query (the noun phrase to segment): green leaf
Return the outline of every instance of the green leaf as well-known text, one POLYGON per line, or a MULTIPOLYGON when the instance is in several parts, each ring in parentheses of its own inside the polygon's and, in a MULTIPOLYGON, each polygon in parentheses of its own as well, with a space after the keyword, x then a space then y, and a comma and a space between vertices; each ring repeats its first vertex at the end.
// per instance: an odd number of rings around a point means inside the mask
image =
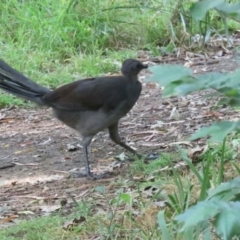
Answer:
POLYGON ((211 138, 210 139, 215 142, 220 142, 224 140, 224 139, 227 135, 235 130, 238 130, 240 122, 232 122, 226 121, 222 121, 220 122, 216 122, 211 125, 212 126, 204 127, 194 133, 190 138, 190 140, 193 140, 209 136, 210 134, 211 136, 211 138))
POLYGON ((186 153, 181 147, 177 146, 177 148, 180 153, 183 160, 187 163, 189 167, 198 179, 199 183, 201 183, 202 184, 204 180, 200 174, 199 173, 197 169, 192 162, 188 157, 186 153))
POLYGON ((240 223, 240 202, 232 202, 228 203, 223 203, 221 207, 221 212, 215 216, 215 220, 214 218, 213 224, 215 227, 218 234, 222 236, 223 237, 221 238, 226 240, 231 239, 235 236, 239 236, 240 232, 240 227, 239 229, 240 223))
MULTIPOLYGON (((166 65, 154 66, 149 68, 149 70, 154 74, 146 81, 153 81, 159 83, 160 83, 160 85, 165 87, 166 86, 171 83, 174 82, 184 79, 190 76, 192 76, 192 70, 188 68, 178 65, 164 64, 166 65)), ((178 83, 181 84, 181 82, 178 83)))
POLYGON ((106 192, 106 187, 104 186, 97 186, 96 188, 95 186, 95 191, 101 194, 105 194, 106 192))
POLYGON ((219 213, 220 211, 218 207, 217 206, 217 201, 213 200, 211 201, 207 201, 199 202, 194 206, 191 207, 181 214, 176 216, 175 219, 176 220, 180 222, 183 222, 184 224, 181 230, 181 231, 185 231, 186 230, 190 227, 196 225, 201 222, 207 221, 208 219, 213 217, 219 213))
POLYGON ((196 78, 200 81, 205 81, 207 83, 211 84, 214 80, 218 79, 223 76, 227 74, 225 74, 217 72, 209 72, 211 73, 206 73, 198 75, 196 75, 196 78))
MULTIPOLYGON (((163 95, 164 97, 169 96, 187 95, 188 94, 196 91, 208 89, 213 89, 219 92, 217 93, 212 93, 212 95, 219 95, 223 97, 225 96, 225 103, 228 103, 232 106, 236 106, 240 105, 240 85, 239 81, 240 73, 240 68, 232 73, 219 73, 215 72, 199 75, 193 75, 191 70, 185 67, 178 65, 173 65, 165 64, 167 65, 155 66, 150 68, 153 74, 154 75, 147 80, 150 81, 154 81, 158 83, 164 87, 163 95)), ((219 104, 224 103, 220 99, 219 104)))
POLYGON ((130 205, 131 205, 132 201, 132 198, 130 194, 123 193, 120 195, 120 199, 124 202, 130 205))
POLYGON ((163 238, 161 239, 167 240, 171 240, 172 238, 169 233, 168 229, 167 228, 166 222, 164 216, 164 211, 160 211, 157 216, 158 220, 158 224, 162 232, 162 236, 163 238))
POLYGON ((238 177, 228 182, 222 183, 214 189, 209 190, 209 195, 208 199, 214 198, 220 200, 224 201, 239 200, 240 188, 240 177, 238 177))
POLYGON ((240 213, 240 202, 229 202, 229 203, 213 199, 203 202, 199 202, 194 206, 190 208, 183 213, 175 217, 175 220, 184 223, 183 227, 182 227, 181 231, 186 231, 193 226, 195 226, 200 223, 204 223, 205 227, 209 219, 213 219, 213 224, 216 229, 217 233, 223 237, 221 238, 226 240, 231 239, 235 236, 239 236, 240 232, 240 217, 239 219, 240 213))
MULTIPOLYGON (((240 169, 238 165, 236 163, 232 162, 232 164, 233 164, 235 168, 238 173, 239 175, 240 173, 240 169)), ((240 199, 239 198, 239 200, 240 200, 240 199)))
POLYGON ((224 14, 225 16, 233 18, 237 20, 240 20, 240 3, 234 3, 230 4, 226 2, 223 2, 223 3, 217 6, 216 9, 217 10, 224 14))
POLYGON ((204 19, 206 14, 209 10, 214 8, 223 3, 224 3, 224 0, 202 0, 204 1, 197 2, 193 4, 192 5, 191 10, 190 8, 190 12, 192 16, 192 17, 198 20, 202 20, 204 19))

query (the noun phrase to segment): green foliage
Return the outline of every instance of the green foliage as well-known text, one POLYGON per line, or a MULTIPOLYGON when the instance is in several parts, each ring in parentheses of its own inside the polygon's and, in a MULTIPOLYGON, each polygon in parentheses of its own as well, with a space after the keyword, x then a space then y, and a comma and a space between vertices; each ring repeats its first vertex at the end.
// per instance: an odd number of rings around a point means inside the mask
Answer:
POLYGON ((211 136, 210 140, 214 142, 221 142, 226 138, 228 134, 232 133, 232 132, 240 129, 240 121, 236 122, 224 121, 220 121, 222 122, 216 122, 212 124, 212 125, 208 127, 204 127, 197 131, 192 135, 190 139, 193 140, 208 136, 208 135, 212 135, 211 136))
POLYGON ((173 8, 172 15, 170 21, 170 28, 172 35, 171 42, 175 43, 177 46, 181 45, 186 48, 190 48, 194 51, 195 50, 203 49, 205 44, 209 39, 212 34, 220 35, 225 34, 225 37, 229 37, 229 31, 236 29, 239 21, 239 8, 240 6, 238 2, 234 3, 228 3, 223 0, 203 0, 201 1, 176 1, 177 3, 173 8), (194 41, 196 34, 201 37, 196 41, 194 41))
MULTIPOLYGON (((16 226, 0 230, 0 239, 3 240, 16 240, 20 239, 33 240, 39 240, 37 239, 45 240, 52 239, 50 240, 55 240, 64 239, 65 234, 61 232, 61 228, 64 221, 64 219, 59 216, 53 216, 49 217, 44 217, 36 219, 32 219, 27 221, 23 221, 21 222, 17 225, 16 226)), ((70 234, 68 239, 73 239, 70 234)))
MULTIPOLYGON (((220 99, 217 105, 220 106, 223 104, 227 104, 232 107, 237 107, 240 103, 240 87, 239 82, 240 70, 238 69, 232 73, 220 74, 222 73, 212 73, 200 75, 193 75, 191 69, 178 65, 166 65, 150 67, 150 69, 154 75, 148 79, 151 81, 154 81, 159 83, 164 87, 163 96, 169 96, 186 95, 196 91, 204 90, 208 89, 212 89, 217 91, 207 95, 207 97, 216 96, 216 95, 220 97, 220 99)), ((235 122, 225 121, 217 122, 208 127, 204 127, 192 135, 191 140, 192 140, 211 135, 211 141, 223 141, 226 136, 230 133, 234 131, 239 131, 240 125, 240 121, 235 122)))
POLYGON ((172 193, 174 194, 169 194, 167 198, 168 200, 166 203, 167 205, 174 214, 179 214, 185 210, 188 209, 190 203, 190 199, 191 193, 193 186, 189 181, 188 184, 188 185, 184 187, 184 185, 180 176, 175 170, 173 170, 174 175, 173 176, 175 185, 176 183, 177 189, 179 191, 172 193))
MULTIPOLYGON (((188 80, 190 80, 189 84, 192 83, 191 78, 192 74, 192 70, 188 68, 185 68, 180 65, 175 65, 168 64, 164 65, 154 66, 149 68, 150 70, 153 74, 148 80, 149 81, 154 81, 159 83, 165 88, 163 92, 164 96, 175 95, 179 95, 182 93, 178 91, 179 87, 183 88, 183 83, 188 82, 188 80)), ((193 81, 194 83, 197 81, 193 81)))
POLYGON ((192 17, 198 20, 203 20, 205 17, 208 11, 216 7, 224 2, 223 0, 217 0, 213 1, 209 0, 203 0, 205 1, 200 1, 193 4, 191 9, 190 10, 192 17))
POLYGON ((130 206, 132 206, 132 198, 129 194, 123 193, 120 195, 120 199, 124 202, 128 204, 130 206))
MULTIPOLYGON (((196 91, 208 89, 213 89, 218 91, 218 95, 222 96, 225 101, 224 104, 228 103, 228 104, 232 106, 236 106, 240 103, 240 99, 239 88, 240 90, 239 80, 240 70, 238 69, 232 73, 217 73, 213 72, 205 74, 199 75, 194 75, 191 69, 178 65, 165 64, 165 65, 150 67, 150 69, 153 74, 149 79, 149 81, 154 81, 159 83, 165 88, 163 93, 165 97, 170 96, 185 95, 196 91)), ((222 99, 218 104, 223 104, 222 99)), ((217 94, 212 94, 207 96, 213 96, 217 94)))
POLYGON ((138 160, 138 159, 133 162, 131 166, 132 173, 135 174, 145 175, 147 175, 145 176, 158 174, 158 170, 167 166, 171 163, 172 160, 176 158, 177 157, 173 154, 170 154, 162 153, 160 158, 153 161, 149 161, 147 164, 142 160, 138 160))
POLYGON ((88 201, 88 204, 86 201, 82 200, 81 202, 77 202, 73 196, 70 197, 72 198, 74 205, 75 203, 76 211, 77 212, 79 216, 84 217, 86 217, 90 215, 91 211, 91 205, 88 201))
POLYGON ((204 201, 198 202, 195 206, 191 207, 182 214, 175 217, 176 220, 183 223, 182 231, 186 231, 190 227, 192 227, 198 224, 203 222, 208 223, 210 219, 212 219, 212 223, 216 230, 219 235, 224 239, 231 239, 235 236, 240 236, 240 228, 239 230, 240 221, 239 217, 240 211, 239 192, 240 194, 240 178, 236 178, 229 182, 221 184, 215 189, 210 191, 208 199, 204 201))
MULTIPOLYGON (((151 50, 153 55, 160 55, 159 46, 164 46, 166 51, 173 51, 177 45, 185 44, 187 42, 192 43, 191 36, 201 33, 198 21, 195 21, 190 12, 195 5, 190 0, 178 1, 151 0, 147 1, 112 1, 106 0, 98 1, 94 0, 86 1, 50 1, 45 0, 29 1, 10 0, 0 2, 1 15, 0 50, 1 57, 22 72, 39 83, 53 88, 86 76, 94 76, 119 71, 119 66, 115 62, 120 62, 127 57, 136 57, 136 50, 144 48, 151 50)), ((206 25, 212 24, 215 29, 225 28, 229 23, 222 22, 215 18, 216 13, 208 13, 209 19, 206 25)), ((222 18, 236 16, 235 10, 238 4, 225 4, 226 13, 220 9, 222 18)), ((23 103, 14 101, 12 97, 8 97, 9 104, 19 104, 23 103)), ((1 98, 0 105, 6 105, 6 101, 1 98)), ((234 25, 231 21, 231 27, 235 29, 234 25)), ((200 25, 205 24, 203 20, 200 25)))
POLYGON ((166 14, 157 15, 153 18, 148 18, 157 10, 153 9, 162 3, 159 1, 150 3, 144 7, 139 0, 134 3, 123 1, 116 2, 107 0, 99 1, 92 0, 90 1, 52 1, 50 5, 48 0, 38 1, 22 1, 12 0, 7 2, 1 1, 0 6, 3 10, 1 13, 1 24, 2 28, 1 35, 3 43, 14 43, 19 44, 27 50, 33 49, 37 47, 40 51, 48 49, 52 51, 57 51, 66 59, 75 52, 92 54, 102 50, 105 51, 109 49, 119 49, 119 47, 139 44, 149 44, 155 41, 158 37, 164 38, 158 33, 160 26, 164 24, 166 14), (147 33, 142 36, 142 32, 147 33))
POLYGON ((229 182, 221 183, 217 188, 209 190, 209 195, 208 200, 213 199, 215 199, 228 202, 229 201, 239 201, 240 199, 240 178, 235 178, 229 182))
MULTIPOLYGON (((191 137, 191 140, 201 138, 210 135, 212 141, 223 142, 221 152, 219 165, 217 174, 210 174, 215 171, 214 155, 208 153, 204 163, 202 163, 202 173, 196 168, 183 150, 179 149, 183 160, 187 163, 192 172, 196 177, 200 186, 200 190, 196 205, 190 208, 193 191, 193 186, 190 182, 186 185, 177 173, 174 174, 175 183, 177 187, 177 191, 169 195, 167 203, 172 213, 166 212, 167 219, 176 214, 180 214, 173 219, 183 224, 182 229, 182 233, 185 239, 196 239, 201 233, 204 239, 210 239, 211 234, 210 227, 214 227, 218 235, 225 239, 231 239, 234 235, 240 236, 239 225, 239 183, 240 179, 236 179, 230 182, 221 184, 224 178, 224 165, 226 150, 226 137, 234 131, 239 131, 239 122, 231 122, 223 121, 211 124, 211 126, 202 128, 191 137), (211 190, 213 182, 217 188, 211 190), (209 220, 212 220, 211 225, 209 225, 209 220)), ((206 97, 217 96, 222 98, 217 105, 227 104, 232 107, 237 107, 240 103, 240 90, 239 79, 240 71, 238 70, 232 73, 223 74, 217 73, 210 73, 202 75, 194 75, 191 69, 176 65, 166 65, 150 67, 150 69, 154 75, 148 79, 158 83, 164 87, 163 96, 173 96, 186 95, 193 92, 202 90, 211 89, 216 91, 206 97)), ((191 13, 195 19, 201 20, 209 18, 209 10, 214 9, 220 13, 222 18, 231 17, 239 18, 238 3, 234 4, 229 4, 222 1, 209 1, 207 0, 194 3, 191 8, 191 13)), ((164 221, 163 212, 159 212, 159 223, 160 227, 167 239, 173 238, 175 239, 179 238, 179 232, 174 233, 172 229, 175 224, 174 222, 168 225, 164 221)), ((235 164, 236 171, 239 171, 239 167, 235 164)), ((210 28, 204 34, 210 34, 210 28)), ((205 26, 209 27, 207 22, 205 26)))
POLYGON ((193 196, 193 184, 190 179, 184 184, 183 180, 176 171, 174 175, 174 181, 177 187, 177 191, 175 193, 168 195, 167 202, 168 210, 159 212, 158 219, 158 223, 163 235, 169 237, 165 239, 169 239, 194 239, 198 239, 199 235, 203 235, 203 239, 210 239, 214 234, 209 230, 214 227, 218 235, 226 239, 231 239, 231 237, 240 235, 239 226, 239 214, 240 206, 239 202, 240 198, 240 178, 237 178, 229 182, 221 183, 223 179, 223 163, 221 162, 219 174, 218 179, 213 179, 214 176, 211 176, 211 172, 215 170, 215 165, 209 157, 205 165, 203 162, 202 173, 200 173, 191 163, 187 158, 185 153, 181 150, 182 157, 188 164, 192 171, 196 176, 199 181, 200 187, 199 197, 197 200, 195 205, 191 207, 191 203, 193 196), (214 189, 212 183, 216 182, 216 186, 214 189), (181 231, 175 230, 172 229, 178 229, 181 225, 181 231), (169 223, 166 222, 165 218, 169 219, 169 223), (172 221, 172 217, 178 222, 172 221))
MULTIPOLYGON (((139 1, 134 2, 122 0, 117 2, 105 0, 101 1, 92 0, 88 1, 46 1, 48 0, 27 1, 9 0, 11 1, 0 1, 0 14, 1 18, 0 27, 0 54, 2 58, 15 68, 39 83, 47 87, 53 88, 87 76, 87 77, 119 72, 119 66, 122 60, 129 57, 136 57, 136 51, 139 47, 148 46, 156 47, 156 41, 161 42, 166 40, 166 29, 168 12, 164 12, 160 15, 156 14, 152 17, 156 11, 155 7, 160 5, 162 0, 150 2, 146 5, 139 1)), ((1 93, 0 106, 12 104, 22 105, 22 101, 17 101, 11 96, 6 95, 1 93)))
POLYGON ((217 0, 213 1, 209 0, 202 0, 204 1, 200 1, 193 4, 190 10, 192 17, 198 20, 203 20, 208 12, 208 11, 213 9, 217 11, 218 12, 220 16, 225 17, 234 18, 232 19, 240 20, 240 4, 239 2, 233 3, 227 3, 226 1, 222 0, 217 0))
POLYGON ((170 240, 171 238, 170 234, 168 230, 166 222, 164 216, 164 211, 160 211, 158 214, 158 224, 162 232, 163 239, 170 240))
POLYGON ((0 108, 10 104, 14 105, 18 105, 23 106, 24 104, 24 103, 21 99, 14 97, 13 97, 9 95, 0 93, 1 94, 0 103, 0 108))

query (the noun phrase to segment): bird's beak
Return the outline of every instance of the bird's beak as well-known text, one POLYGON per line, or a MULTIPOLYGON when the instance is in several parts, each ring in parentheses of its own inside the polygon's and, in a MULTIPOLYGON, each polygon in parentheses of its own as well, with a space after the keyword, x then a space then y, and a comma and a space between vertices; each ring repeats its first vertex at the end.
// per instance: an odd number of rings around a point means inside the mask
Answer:
POLYGON ((148 64, 143 64, 143 68, 145 69, 148 68, 148 64))

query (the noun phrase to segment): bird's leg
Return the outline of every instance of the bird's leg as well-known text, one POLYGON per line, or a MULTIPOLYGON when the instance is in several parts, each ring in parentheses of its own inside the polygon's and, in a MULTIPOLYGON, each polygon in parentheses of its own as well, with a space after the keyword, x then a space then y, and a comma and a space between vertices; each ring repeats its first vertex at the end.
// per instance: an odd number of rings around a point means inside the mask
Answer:
POLYGON ((85 167, 85 172, 87 176, 90 176, 91 174, 89 163, 88 147, 90 144, 92 140, 92 137, 88 138, 83 138, 83 149, 84 153, 85 167))
POLYGON ((83 141, 82 142, 84 154, 85 166, 85 173, 79 173, 81 172, 75 173, 77 176, 78 177, 88 177, 94 180, 110 177, 110 174, 106 173, 100 174, 98 175, 91 172, 89 164, 88 147, 90 144, 92 140, 93 136, 89 136, 87 137, 83 137, 83 141))
POLYGON ((110 137, 112 140, 113 141, 117 144, 121 146, 138 157, 139 158, 145 158, 144 156, 138 153, 133 149, 129 146, 127 145, 123 142, 122 142, 118 132, 118 122, 112 125, 108 128, 109 130, 110 137))

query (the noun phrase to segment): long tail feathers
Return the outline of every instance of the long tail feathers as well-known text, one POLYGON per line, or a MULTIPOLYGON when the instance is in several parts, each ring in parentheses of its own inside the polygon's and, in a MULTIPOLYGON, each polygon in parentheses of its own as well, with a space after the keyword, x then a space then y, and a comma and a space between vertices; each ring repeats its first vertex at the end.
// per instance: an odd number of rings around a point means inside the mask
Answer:
POLYGON ((0 58, 0 88, 7 92, 17 96, 34 102, 41 105, 44 104, 41 99, 42 96, 46 93, 50 91, 49 89, 45 88, 34 82, 16 70, 14 69, 2 60, 0 58))

